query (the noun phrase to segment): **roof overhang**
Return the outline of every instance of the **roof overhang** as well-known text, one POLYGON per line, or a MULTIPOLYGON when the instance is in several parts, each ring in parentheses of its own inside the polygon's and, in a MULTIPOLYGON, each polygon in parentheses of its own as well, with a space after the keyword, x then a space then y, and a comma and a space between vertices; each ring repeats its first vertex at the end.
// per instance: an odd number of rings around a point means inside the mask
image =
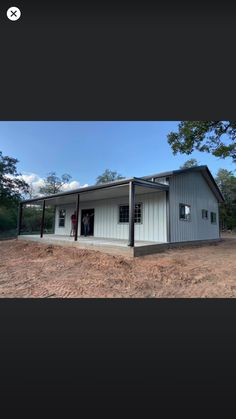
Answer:
POLYGON ((105 200, 106 196, 102 193, 98 195, 97 192, 101 192, 107 190, 119 191, 118 195, 121 196, 121 188, 127 186, 131 183, 138 187, 142 188, 146 188, 158 191, 165 191, 169 189, 168 185, 164 185, 160 183, 156 182, 155 183, 151 181, 145 179, 133 177, 134 178, 129 178, 117 181, 104 184, 96 185, 92 186, 84 187, 78 189, 56 194, 34 198, 32 199, 24 200, 20 203, 25 204, 29 204, 38 203, 46 200, 49 204, 51 200, 52 204, 56 204, 63 200, 63 198, 68 198, 68 201, 73 202, 75 195, 79 194, 83 197, 85 195, 90 193, 95 196, 96 191, 96 198, 93 199, 99 199, 99 195, 104 195, 100 197, 105 200))

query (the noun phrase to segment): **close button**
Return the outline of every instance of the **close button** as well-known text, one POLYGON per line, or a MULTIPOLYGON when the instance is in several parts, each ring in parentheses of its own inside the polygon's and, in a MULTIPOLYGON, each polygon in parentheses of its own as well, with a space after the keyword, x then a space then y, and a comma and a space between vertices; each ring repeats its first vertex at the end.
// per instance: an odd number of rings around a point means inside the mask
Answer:
POLYGON ((19 19, 21 15, 21 12, 19 8, 14 6, 10 7, 7 11, 7 15, 8 19, 12 20, 10 21, 15 21, 19 19))

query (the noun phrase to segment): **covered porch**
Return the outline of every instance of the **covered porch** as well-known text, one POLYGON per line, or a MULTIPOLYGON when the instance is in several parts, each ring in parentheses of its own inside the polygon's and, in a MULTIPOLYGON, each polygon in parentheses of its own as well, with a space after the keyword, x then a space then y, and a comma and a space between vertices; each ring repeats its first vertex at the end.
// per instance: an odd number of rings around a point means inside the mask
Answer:
POLYGON ((77 244, 81 247, 131 248, 163 243, 168 242, 168 228, 169 210, 168 185, 136 178, 133 178, 104 184, 81 188, 77 190, 39 198, 24 201, 20 204, 18 220, 18 238, 28 240, 41 240, 41 242, 47 242, 58 243, 66 245, 77 244), (68 226, 60 227, 60 223, 58 209, 63 207, 68 208, 68 218, 70 222, 71 213, 75 213, 77 222, 75 226, 74 237, 70 237, 68 226), (82 237, 82 219, 83 211, 88 211, 88 208, 93 209, 95 219, 94 224, 93 235, 86 237, 82 237), (30 231, 25 228, 24 215, 30 207, 32 209, 37 207, 39 224, 38 231, 30 231), (52 213, 54 207, 54 226, 49 232, 47 226, 47 211, 49 207, 52 213), (154 234, 154 227, 152 224, 152 218, 156 223, 159 216, 159 228, 163 229, 163 233, 159 241, 159 236, 154 234), (164 216, 158 212, 158 206, 152 203, 152 198, 158 200, 162 196, 162 205, 165 204, 165 209, 163 206, 164 216), (126 215, 127 219, 121 220, 118 213, 119 209, 118 202, 121 202, 123 209, 127 211, 126 215), (138 213, 141 200, 145 207, 143 213, 138 213))

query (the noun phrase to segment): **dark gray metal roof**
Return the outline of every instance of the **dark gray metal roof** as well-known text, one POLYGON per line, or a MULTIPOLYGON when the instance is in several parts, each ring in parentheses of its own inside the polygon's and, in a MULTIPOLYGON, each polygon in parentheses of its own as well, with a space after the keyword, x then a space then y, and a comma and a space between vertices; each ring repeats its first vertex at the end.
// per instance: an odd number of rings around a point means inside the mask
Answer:
POLYGON ((217 198, 219 202, 224 202, 224 198, 218 186, 215 181, 215 180, 210 171, 207 165, 200 165, 202 166, 197 166, 190 168, 184 169, 180 169, 166 172, 156 173, 152 175, 142 177, 142 179, 148 180, 153 178, 157 178, 168 177, 185 173, 194 172, 201 172, 204 177, 210 188, 217 198))

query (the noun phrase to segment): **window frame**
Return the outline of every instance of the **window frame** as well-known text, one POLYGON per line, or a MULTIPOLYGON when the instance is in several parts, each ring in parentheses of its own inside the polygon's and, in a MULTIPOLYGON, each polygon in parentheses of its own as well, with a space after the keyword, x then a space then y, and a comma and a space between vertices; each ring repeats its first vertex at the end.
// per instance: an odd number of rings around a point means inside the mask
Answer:
POLYGON ((179 220, 182 221, 186 221, 190 222, 191 220, 191 205, 183 203, 179 203, 179 220), (181 206, 188 207, 190 209, 189 213, 189 217, 187 218, 182 218, 181 216, 181 212, 180 210, 181 206))
POLYGON ((58 221, 58 228, 65 228, 66 213, 66 209, 61 208, 60 210, 59 208, 58 221), (63 211, 64 211, 64 217, 60 217, 60 212, 63 211), (64 226, 60 225, 60 221, 62 220, 64 221, 64 225, 62 225, 64 226))
POLYGON ((202 209, 202 219, 204 220, 208 220, 209 218, 208 213, 209 215, 209 211, 205 209, 202 209), (206 214, 206 216, 203 216, 203 212, 207 213, 206 214))
MULTIPOLYGON (((127 221, 120 221, 120 208, 123 207, 128 207, 129 210, 129 204, 125 204, 127 203, 123 204, 119 204, 118 209, 118 224, 129 224, 129 220, 127 221)), ((142 202, 138 202, 134 204, 136 205, 134 206, 139 205, 140 205, 140 222, 134 221, 137 225, 143 224, 143 204, 142 202)), ((128 215, 129 217, 129 213, 128 211, 128 215)))
POLYGON ((211 224, 217 224, 217 213, 213 211, 211 211, 211 224), (212 215, 216 216, 215 217, 215 221, 212 220, 212 215))

